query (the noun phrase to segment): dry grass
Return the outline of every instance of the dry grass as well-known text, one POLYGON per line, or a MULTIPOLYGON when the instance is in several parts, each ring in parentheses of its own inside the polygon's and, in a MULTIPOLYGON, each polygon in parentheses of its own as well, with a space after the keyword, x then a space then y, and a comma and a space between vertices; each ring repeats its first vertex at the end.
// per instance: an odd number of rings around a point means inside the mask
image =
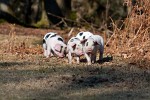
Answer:
MULTIPOLYGON (((114 29, 112 30, 114 30, 113 34, 106 44, 106 49, 108 49, 110 50, 106 52, 109 53, 116 55, 121 56, 125 58, 131 59, 134 63, 138 61, 144 61, 149 62, 150 60, 150 5, 149 7, 150 1, 148 0, 137 0, 137 3, 133 6, 131 2, 131 0, 124 0, 127 2, 125 2, 126 4, 130 10, 128 16, 124 21, 122 26, 118 28, 116 23, 112 20, 114 29), (121 28, 124 27, 123 29, 121 28)), ((147 66, 145 66, 145 67, 149 66, 147 62, 147 66)))
POLYGON ((110 99, 115 100, 123 99, 121 100, 131 99, 135 99, 139 100, 143 98, 146 100, 150 99, 150 95, 149 94, 150 88, 149 84, 150 80, 149 78, 150 74, 149 70, 139 68, 138 65, 129 62, 124 60, 119 57, 114 57, 113 61, 100 64, 94 64, 89 66, 83 62, 78 65, 74 64, 70 65, 66 63, 66 58, 62 59, 59 59, 55 57, 48 59, 44 58, 42 52, 42 48, 39 46, 41 38, 33 36, 21 36, 15 35, 11 39, 12 35, 0 35, 0 45, 1 49, 0 58, 0 99, 5 100, 27 100, 25 99, 32 100, 58 99, 65 100, 75 99, 85 100, 89 99, 90 100, 95 100, 101 99, 106 100, 110 99), (34 49, 36 51, 30 51, 30 49, 34 49), (22 42, 24 44, 22 47, 22 42))
MULTIPOLYGON (((129 64, 123 63, 117 63, 114 61, 110 63, 104 64, 98 65, 100 64, 95 64, 92 66, 87 66, 83 64, 79 65, 74 65, 62 64, 62 65, 56 62, 56 58, 53 58, 47 62, 42 60, 41 56, 37 56, 33 58, 38 60, 25 61, 27 60, 25 59, 17 61, 16 60, 12 61, 6 60, 8 61, 1 62, 0 73, 0 98, 8 100, 9 99, 34 99, 38 100, 45 99, 64 99, 64 100, 73 98, 76 99, 87 100, 87 98, 95 100, 99 98, 106 99, 115 99, 113 100, 120 99, 131 99, 133 98, 138 100, 143 98, 148 99, 150 98, 149 93, 149 75, 148 71, 142 70, 136 67, 136 65, 129 64), (35 58, 38 57, 39 59, 35 58)), ((10 58, 12 60, 11 56, 10 58)), ((14 60, 14 56, 13 57, 14 60)))

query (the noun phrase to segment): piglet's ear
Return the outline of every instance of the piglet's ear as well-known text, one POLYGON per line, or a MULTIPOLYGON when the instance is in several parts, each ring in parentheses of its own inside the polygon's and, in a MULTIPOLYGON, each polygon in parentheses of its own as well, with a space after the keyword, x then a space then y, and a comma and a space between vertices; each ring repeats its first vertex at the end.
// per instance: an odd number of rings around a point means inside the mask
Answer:
POLYGON ((60 44, 56 44, 54 48, 55 50, 60 51, 61 49, 61 45, 60 44))
POLYGON ((84 44, 87 40, 88 39, 85 39, 81 40, 81 43, 84 44))
POLYGON ((96 42, 94 42, 94 45, 98 45, 98 43, 96 42))

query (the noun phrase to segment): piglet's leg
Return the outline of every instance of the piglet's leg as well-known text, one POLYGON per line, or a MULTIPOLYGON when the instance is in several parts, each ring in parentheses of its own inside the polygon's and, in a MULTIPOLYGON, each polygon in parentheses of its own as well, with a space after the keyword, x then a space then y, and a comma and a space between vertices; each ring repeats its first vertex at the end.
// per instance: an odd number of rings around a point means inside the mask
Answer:
POLYGON ((68 59, 70 65, 72 62, 72 58, 70 50, 68 54, 68 59))
POLYGON ((97 47, 95 47, 92 54, 91 55, 91 62, 94 63, 96 62, 96 57, 97 51, 97 47))
POLYGON ((91 56, 91 62, 94 63, 96 62, 96 55, 94 54, 92 55, 91 56))
POLYGON ((78 56, 76 57, 77 63, 78 65, 80 62, 80 57, 78 56))
POLYGON ((104 47, 102 47, 98 50, 100 51, 99 60, 99 61, 103 60, 103 57, 104 47))
POLYGON ((50 52, 50 57, 53 57, 55 55, 51 52, 53 51, 50 52))
POLYGON ((51 48, 49 47, 47 47, 47 52, 46 56, 48 59, 49 55, 51 55, 51 48))
POLYGON ((44 56, 48 57, 47 56, 47 51, 48 50, 44 49, 44 56))
POLYGON ((89 66, 90 64, 91 66, 91 60, 90 56, 86 53, 84 54, 87 60, 89 66))

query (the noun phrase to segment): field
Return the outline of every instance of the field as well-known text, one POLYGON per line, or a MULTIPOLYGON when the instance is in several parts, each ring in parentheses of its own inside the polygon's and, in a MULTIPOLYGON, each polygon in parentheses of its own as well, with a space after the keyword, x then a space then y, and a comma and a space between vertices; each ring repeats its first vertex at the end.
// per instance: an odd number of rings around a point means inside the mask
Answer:
MULTIPOLYGON (((76 100, 122 100, 150 100, 150 65, 149 60, 144 59, 144 60, 139 59, 141 56, 137 59, 128 58, 128 53, 120 55, 117 53, 112 53, 108 46, 105 48, 104 59, 104 63, 96 63, 91 65, 87 65, 84 57, 80 64, 75 64, 69 65, 66 58, 61 59, 56 57, 46 58, 43 56, 42 43, 43 34, 49 31, 53 31, 55 30, 41 29, 36 29, 24 28, 19 26, 6 23, 0 25, 0 99, 3 100, 71 100, 69 99, 76 100)), ((65 31, 57 31, 63 35, 67 35, 65 31)), ((148 49, 147 54, 150 53, 148 49)), ((150 56, 144 56, 148 58, 150 56)))

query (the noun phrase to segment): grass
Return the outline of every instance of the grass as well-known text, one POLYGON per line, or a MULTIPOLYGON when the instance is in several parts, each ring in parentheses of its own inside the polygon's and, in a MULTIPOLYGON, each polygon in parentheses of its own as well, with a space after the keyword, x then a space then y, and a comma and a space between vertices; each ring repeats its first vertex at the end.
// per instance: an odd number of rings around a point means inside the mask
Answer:
POLYGON ((22 99, 20 100, 29 99, 34 99, 38 100, 49 99, 64 99, 64 100, 73 98, 74 99, 86 100, 87 98, 90 100, 94 100, 99 98, 106 99, 113 99, 115 100, 120 98, 121 99, 128 99, 135 98, 140 99, 144 97, 144 98, 148 99, 150 98, 149 93, 149 81, 150 83, 149 77, 149 73, 146 71, 135 67, 137 66, 123 65, 126 63, 115 65, 113 65, 113 61, 108 67, 108 64, 95 64, 91 66, 87 66, 83 64, 79 65, 70 65, 66 64, 62 65, 58 64, 55 62, 56 58, 53 59, 53 61, 46 62, 39 59, 40 60, 32 61, 23 61, 25 60, 10 62, 1 62, 0 73, 0 89, 1 87, 0 94, 0 98, 3 99, 22 99))
POLYGON ((77 100, 75 99, 84 100, 100 100, 98 99, 107 100, 109 99, 114 100, 120 100, 133 99, 140 100, 144 98, 146 100, 150 99, 150 85, 149 87, 150 79, 150 75, 149 70, 139 68, 138 65, 123 60, 119 57, 115 56, 113 60, 108 62, 105 62, 101 64, 95 64, 88 66, 85 62, 81 62, 81 64, 77 65, 75 64, 69 65, 66 58, 62 59, 59 59, 55 57, 47 59, 43 56, 42 52, 42 48, 41 48, 36 44, 41 38, 33 36, 27 37, 29 36, 21 36, 15 35, 15 38, 11 40, 9 35, 1 35, 0 42, 1 47, 0 60, 0 99, 5 100, 43 100, 47 99, 54 100, 71 100, 69 99, 77 100), (20 45, 24 40, 25 46, 21 52, 16 53, 20 45), (13 42, 13 46, 17 46, 11 50, 6 52, 7 49, 11 47, 6 44, 8 44, 13 42), (33 51, 29 51, 26 53, 22 53, 30 48, 38 51, 35 54, 33 51))

